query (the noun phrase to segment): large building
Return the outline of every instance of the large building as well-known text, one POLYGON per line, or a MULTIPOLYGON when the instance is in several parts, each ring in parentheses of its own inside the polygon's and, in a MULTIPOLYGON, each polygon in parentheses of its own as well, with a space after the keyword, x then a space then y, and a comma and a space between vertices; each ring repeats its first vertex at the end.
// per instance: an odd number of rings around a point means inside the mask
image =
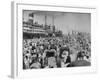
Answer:
POLYGON ((35 22, 34 20, 34 16, 37 14, 33 13, 29 13, 28 18, 27 22, 26 20, 25 22, 23 18, 23 37, 26 38, 40 37, 44 37, 48 36, 52 37, 50 36, 55 36, 55 32, 57 35, 59 32, 57 34, 57 30, 55 29, 54 22, 54 17, 52 17, 51 21, 52 19, 52 25, 47 24, 47 15, 44 14, 43 17, 44 15, 44 24, 41 24, 37 22, 39 21, 35 22))

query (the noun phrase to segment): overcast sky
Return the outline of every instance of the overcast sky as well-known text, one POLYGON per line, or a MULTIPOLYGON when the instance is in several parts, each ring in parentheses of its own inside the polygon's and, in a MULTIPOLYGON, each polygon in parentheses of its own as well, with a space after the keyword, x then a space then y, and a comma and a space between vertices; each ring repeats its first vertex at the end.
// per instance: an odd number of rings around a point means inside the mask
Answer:
POLYGON ((45 22, 45 16, 44 18, 45 13, 47 14, 47 23, 48 25, 52 25, 52 16, 54 16, 54 24, 56 28, 62 30, 64 34, 65 34, 73 30, 84 32, 86 32, 90 33, 91 31, 91 14, 87 13, 76 13, 68 12, 64 13, 58 12, 46 12, 47 11, 43 12, 44 11, 36 11, 38 12, 32 11, 23 11, 23 17, 25 22, 26 20, 27 22, 29 13, 34 12, 35 13, 34 20, 35 21, 39 23, 40 24, 44 24, 45 22))

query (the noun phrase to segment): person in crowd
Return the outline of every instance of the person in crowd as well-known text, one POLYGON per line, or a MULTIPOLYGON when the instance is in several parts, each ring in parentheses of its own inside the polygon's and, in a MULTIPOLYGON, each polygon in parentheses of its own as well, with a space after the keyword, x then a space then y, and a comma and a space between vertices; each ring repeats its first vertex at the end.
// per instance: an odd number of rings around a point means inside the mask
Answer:
POLYGON ((85 52, 83 51, 79 51, 77 55, 77 59, 79 60, 83 60, 85 55, 85 52))
POLYGON ((69 67, 67 66, 71 63, 71 59, 69 55, 70 55, 70 51, 69 48, 68 48, 64 47, 66 48, 61 48, 60 53, 61 63, 61 67, 69 67))
POLYGON ((31 54, 30 56, 29 52, 28 50, 26 54, 22 54, 24 55, 23 61, 24 61, 23 65, 24 63, 24 68, 27 69, 29 69, 30 60, 31 54))
POLYGON ((55 34, 55 37, 49 37, 49 36, 44 38, 40 37, 41 38, 34 38, 34 37, 31 39, 23 39, 23 68, 26 69, 43 68, 48 68, 65 67, 69 67, 70 64, 72 59, 71 59, 70 55, 71 53, 70 49, 74 52, 72 53, 77 55, 77 60, 78 60, 77 62, 84 60, 90 62, 91 62, 91 43, 89 34, 85 34, 81 32, 74 33, 70 34, 69 34, 63 37, 57 37, 55 34), (52 53, 56 53, 56 56, 52 55, 52 53), (47 52, 48 54, 48 55, 46 54, 47 52), (75 53, 78 52, 77 54, 75 53), (74 49, 75 51, 73 51, 74 49))
POLYGON ((31 60, 32 60, 30 64, 30 65, 31 70, 32 68, 36 68, 36 69, 41 67, 41 65, 38 60, 38 54, 36 52, 32 52, 31 55, 31 60))

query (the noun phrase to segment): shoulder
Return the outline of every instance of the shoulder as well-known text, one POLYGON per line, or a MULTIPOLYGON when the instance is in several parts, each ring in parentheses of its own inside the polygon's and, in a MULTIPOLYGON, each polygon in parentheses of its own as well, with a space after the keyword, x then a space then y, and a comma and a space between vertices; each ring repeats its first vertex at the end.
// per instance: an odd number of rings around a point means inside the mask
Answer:
POLYGON ((66 62, 70 62, 71 61, 71 57, 69 55, 66 60, 66 62))

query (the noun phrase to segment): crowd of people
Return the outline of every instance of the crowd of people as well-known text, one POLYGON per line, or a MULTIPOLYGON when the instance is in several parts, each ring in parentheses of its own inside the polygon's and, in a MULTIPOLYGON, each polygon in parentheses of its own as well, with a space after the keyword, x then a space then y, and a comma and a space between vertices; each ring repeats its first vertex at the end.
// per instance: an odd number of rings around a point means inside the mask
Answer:
POLYGON ((50 68, 54 68, 67 67, 84 66, 89 66, 91 62, 91 38, 90 33, 78 32, 73 32, 73 33, 66 35, 65 35, 62 37, 49 37, 41 38, 43 37, 37 38, 27 39, 23 39, 23 69, 33 69, 50 68))

